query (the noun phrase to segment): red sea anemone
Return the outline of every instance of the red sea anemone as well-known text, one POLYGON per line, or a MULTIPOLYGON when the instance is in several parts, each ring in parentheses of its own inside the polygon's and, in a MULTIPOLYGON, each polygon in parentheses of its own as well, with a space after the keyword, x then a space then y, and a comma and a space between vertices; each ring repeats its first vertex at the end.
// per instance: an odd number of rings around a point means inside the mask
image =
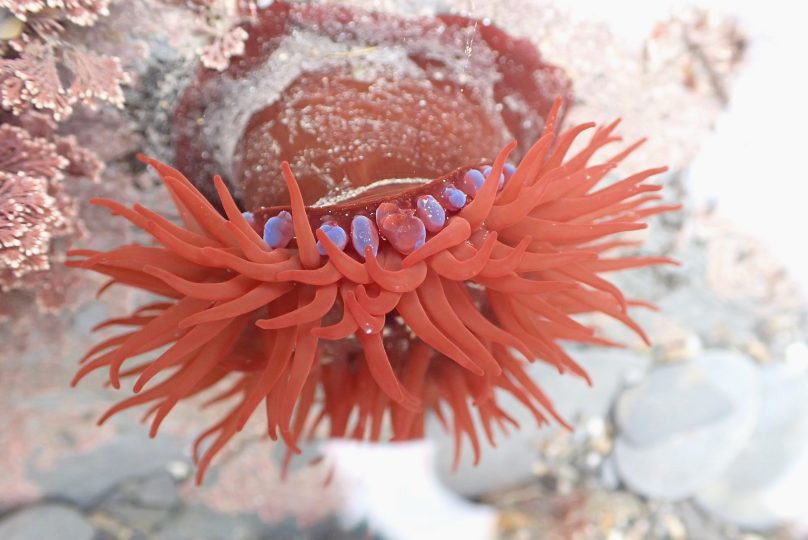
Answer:
POLYGON ((212 459, 260 407, 265 410, 269 437, 281 437, 293 451, 303 436, 324 425, 330 437, 404 440, 423 437, 426 412, 433 411, 455 435, 457 450, 466 436, 479 457, 478 424, 493 445, 495 428, 517 423, 497 405, 497 392, 511 392, 542 424, 548 415, 566 425, 525 369, 529 361, 540 360, 589 380, 558 341, 612 345, 573 317, 595 311, 618 319, 645 337, 626 312, 632 303, 600 273, 669 261, 663 258, 615 258, 606 254, 622 243, 605 237, 646 227, 641 220, 674 207, 657 204, 659 187, 644 182, 664 169, 652 169, 598 187, 636 144, 595 165, 588 164, 596 152, 614 141, 614 124, 597 129, 575 154, 569 150, 589 123, 557 135, 561 97, 567 97, 570 85, 559 70, 542 62, 533 46, 483 22, 459 17, 408 20, 338 8, 274 3, 252 23, 244 57, 217 78, 202 70, 184 93, 174 123, 178 165, 194 180, 153 159, 142 158, 160 173, 183 220, 180 226, 136 204, 132 209, 106 199, 96 201, 154 236, 155 246, 132 245, 105 252, 75 250, 72 265, 109 275, 110 283, 134 286, 165 298, 100 326, 124 326, 130 329, 95 346, 87 354, 75 380, 104 367, 116 389, 124 378, 135 377, 134 394, 110 409, 101 420, 130 407, 148 404, 153 436, 164 418, 180 401, 208 392, 208 403, 231 403, 228 412, 196 440, 199 481, 212 459), (215 167, 229 175, 204 183, 215 167), (527 149, 506 141, 537 141, 527 149))

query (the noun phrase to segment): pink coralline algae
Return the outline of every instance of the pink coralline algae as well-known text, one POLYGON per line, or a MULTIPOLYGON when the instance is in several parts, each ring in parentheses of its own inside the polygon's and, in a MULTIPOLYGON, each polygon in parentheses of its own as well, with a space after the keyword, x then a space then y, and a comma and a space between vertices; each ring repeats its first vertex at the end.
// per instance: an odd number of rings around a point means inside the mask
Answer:
POLYGON ((231 57, 243 55, 245 48, 245 42, 248 37, 247 31, 240 27, 235 27, 215 39, 213 43, 201 51, 200 60, 203 65, 207 68, 219 71, 224 71, 228 67, 231 57))
POLYGON ((49 269, 47 256, 51 238, 54 232, 64 228, 66 221, 65 216, 58 207, 56 198, 49 193, 51 185, 61 180, 63 170, 68 164, 67 159, 57 153, 56 145, 42 138, 33 138, 22 128, 6 125, 0 127, 0 286, 6 287, 30 271, 49 269))
POLYGON ((71 114, 77 102, 94 108, 100 101, 122 107, 124 98, 121 86, 130 81, 117 58, 93 52, 69 39, 69 33, 77 27, 92 26, 99 17, 108 14, 108 1, 79 0, 17 1, 0 0, 0 6, 25 24, 19 26, 15 36, 6 36, 0 47, 0 107, 17 115, 31 109, 48 112, 59 122, 71 114))
POLYGON ((6 8, 15 16, 24 22, 46 18, 53 20, 63 19, 79 26, 92 26, 100 16, 107 16, 110 0, 0 0, 0 7, 6 8))
POLYGON ((63 183, 66 175, 96 178, 102 167, 91 153, 77 145, 74 137, 58 137, 47 131, 48 123, 27 122, 24 127, 7 124, 0 126, 0 291, 26 287, 24 278, 30 273, 50 269, 54 239, 67 237, 76 232, 77 225, 74 201, 65 193, 63 183), (41 131, 40 136, 33 135, 37 130, 41 131))
POLYGON ((44 299, 43 294, 50 298, 62 297, 43 284, 41 277, 46 271, 52 273, 56 264, 61 267, 67 244, 81 232, 82 224, 78 217, 76 200, 68 193, 66 181, 81 178, 96 182, 102 169, 102 164, 93 153, 80 146, 74 136, 61 136, 56 134, 54 121, 41 113, 27 113, 23 118, 4 118, 5 123, 0 126, 0 300, 5 301, 5 294, 13 290, 30 291, 40 309, 51 310, 57 306, 53 301, 44 299))
POLYGON ((94 153, 82 147, 75 136, 59 135, 58 124, 72 114, 76 103, 93 108, 101 102, 122 106, 124 97, 120 86, 129 80, 117 58, 91 51, 76 41, 77 33, 108 14, 109 0, 0 0, 0 109, 0 196, 0 294, 5 304, 10 291, 26 291, 34 296, 40 308, 53 309, 53 301, 39 301, 42 293, 58 299, 42 283, 42 276, 63 261, 66 248, 82 229, 74 193, 70 193, 68 181, 81 178, 96 182, 103 166, 94 153))

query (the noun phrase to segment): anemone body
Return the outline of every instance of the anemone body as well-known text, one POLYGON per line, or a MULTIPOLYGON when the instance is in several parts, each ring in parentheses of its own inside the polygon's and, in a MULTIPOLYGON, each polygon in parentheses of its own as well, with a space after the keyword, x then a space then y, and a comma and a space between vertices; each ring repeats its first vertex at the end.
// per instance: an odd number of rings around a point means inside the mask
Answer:
MULTIPOLYGON (((498 404, 497 393, 509 392, 543 424, 551 418, 566 426, 525 367, 536 359, 588 380, 587 375, 558 343, 564 341, 613 346, 575 318, 581 313, 600 312, 615 318, 645 336, 627 313, 633 302, 600 275, 605 272, 672 261, 660 257, 621 258, 608 255, 619 243, 609 237, 645 227, 644 218, 676 208, 659 203, 659 187, 645 182, 663 169, 647 170, 615 182, 604 179, 638 145, 633 145, 600 163, 589 164, 597 151, 615 141, 615 124, 595 129, 580 152, 569 154, 574 140, 593 125, 582 125, 558 135, 560 99, 550 108, 533 110, 543 127, 532 147, 509 144, 492 160, 433 149, 437 156, 412 179, 399 169, 430 149, 401 151, 390 175, 376 158, 379 144, 296 178, 290 163, 306 153, 294 142, 277 151, 279 177, 266 173, 271 190, 253 188, 256 178, 215 179, 210 188, 197 188, 208 161, 196 161, 194 183, 177 170, 150 158, 142 158, 161 175, 183 222, 176 224, 136 204, 133 209, 107 199, 95 200, 153 236, 154 245, 128 245, 108 252, 74 250, 71 265, 109 275, 107 287, 118 284, 144 289, 164 298, 100 327, 119 326, 126 329, 89 350, 74 382, 97 370, 107 370, 111 385, 119 389, 123 379, 134 379, 133 394, 110 409, 101 420, 133 406, 145 406, 153 435, 174 406, 199 394, 225 410, 222 418, 198 437, 195 447, 200 482, 212 459, 260 408, 265 413, 267 434, 296 451, 301 439, 319 430, 331 437, 399 441, 423 437, 425 416, 433 411, 456 438, 457 457, 465 437, 478 460, 483 437, 494 445, 496 431, 518 426, 498 404), (310 176, 339 170, 361 189, 321 198, 322 179, 310 176), (362 174, 345 172, 345 163, 358 163, 367 158, 362 174), (445 169, 447 162, 474 158, 445 169), (441 172, 424 178, 432 166, 441 172)), ((334 14, 312 8, 303 15, 330 29, 339 24, 361 33, 334 14)), ((241 147, 261 148, 260 121, 249 123, 241 147)), ((264 24, 288 24, 288 13, 264 19, 264 24)), ((481 148, 491 141, 474 133, 469 148, 481 148)), ((249 54, 239 72, 251 71, 254 57, 249 54)), ((350 103, 364 103, 361 91, 348 96, 350 103)), ((274 125, 262 109, 253 116, 274 125)), ((520 126, 504 117, 490 121, 509 125, 520 126)), ((284 32, 273 30, 268 48, 284 32)))

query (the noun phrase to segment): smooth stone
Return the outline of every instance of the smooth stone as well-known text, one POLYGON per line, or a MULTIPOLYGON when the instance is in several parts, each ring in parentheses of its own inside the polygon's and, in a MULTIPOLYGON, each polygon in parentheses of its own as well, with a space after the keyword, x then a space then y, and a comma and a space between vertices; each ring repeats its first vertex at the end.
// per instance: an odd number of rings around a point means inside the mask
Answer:
POLYGON ((95 514, 100 514, 133 529, 141 531, 153 531, 172 517, 181 506, 181 500, 175 480, 168 471, 161 471, 155 474, 126 481, 115 487, 113 492, 105 495, 101 503, 93 509, 95 514))
POLYGON ((118 491, 127 496, 135 503, 139 505, 155 508, 164 508, 171 509, 180 505, 181 499, 176 481, 170 473, 166 470, 143 478, 139 478, 118 491))
POLYGON ((613 455, 610 455, 605 458, 598 471, 597 476, 599 486, 605 489, 613 491, 620 489, 620 479, 616 464, 613 455))
POLYGON ((71 500, 83 507, 92 507, 115 486, 131 479, 166 471, 169 463, 186 459, 183 442, 164 434, 151 440, 143 431, 121 434, 107 444, 99 447, 88 453, 65 455, 47 469, 34 470, 30 474, 46 493, 71 500))
POLYGON ((267 535, 266 526, 255 514, 249 514, 229 515, 215 511, 203 505, 194 505, 188 507, 184 507, 176 513, 148 538, 156 540, 215 540, 228 539, 251 540, 262 540, 268 538, 284 538, 280 536, 267 535))
POLYGON ((497 535, 497 512, 493 508, 469 502, 447 489, 439 480, 434 467, 435 445, 429 440, 395 443, 373 444, 349 440, 330 440, 323 445, 326 460, 334 466, 334 480, 344 491, 344 503, 341 516, 342 524, 351 528, 363 523, 382 538, 399 539, 442 540, 449 538, 461 538, 465 540, 493 540, 497 535))
POLYGON ((806 518, 805 503, 808 498, 808 373, 795 371, 783 364, 760 367, 760 376, 762 400, 755 429, 747 444, 728 469, 715 481, 698 492, 696 500, 704 508, 721 519, 742 527, 768 529, 788 522, 806 518))
POLYGON ((310 466, 314 462, 322 457, 321 440, 316 439, 312 440, 300 440, 297 445, 301 453, 290 453, 286 445, 282 444, 278 444, 272 445, 271 453, 274 461, 279 469, 286 466, 288 473, 292 473, 310 466))
POLYGON ((55 504, 44 504, 23 509, 7 517, 0 522, 0 537, 4 540, 44 540, 48 539, 91 540, 95 538, 96 532, 93 526, 81 513, 74 509, 66 506, 55 504))
POLYGON ((534 378, 552 401, 560 415, 576 428, 583 428, 590 419, 607 417, 610 413, 617 395, 635 380, 642 377, 650 366, 650 357, 641 352, 613 349, 593 349, 581 348, 567 350, 573 359, 587 372, 592 382, 592 386, 587 385, 585 381, 571 374, 559 374, 555 367, 539 362, 532 365, 530 374, 534 378))
POLYGON ((759 398, 757 371, 752 361, 742 354, 728 351, 707 351, 690 362, 656 368, 638 386, 623 393, 616 405, 616 422, 618 430, 614 453, 621 478, 631 489, 645 496, 674 500, 688 497, 718 478, 739 454, 751 435, 756 420, 759 398))
MULTIPOLYGON (((497 398, 499 405, 521 425, 519 429, 510 429, 507 435, 495 429, 497 448, 491 448, 486 440, 481 442, 481 462, 475 466, 471 449, 466 440, 457 470, 453 470, 454 454, 454 443, 452 435, 446 432, 436 419, 430 418, 427 423, 427 436, 436 442, 439 473, 444 483, 455 492, 468 496, 476 496, 498 489, 515 486, 534 478, 534 466, 540 458, 539 445, 542 441, 565 430, 556 424, 540 427, 531 413, 509 393, 497 392, 497 398)), ((529 366, 528 373, 540 386, 550 399, 561 416, 577 430, 583 430, 590 419, 607 417, 616 395, 628 380, 646 371, 649 361, 648 357, 626 350, 604 350, 576 349, 568 352, 589 374, 593 382, 592 388, 580 378, 570 374, 561 375, 555 368, 539 361, 529 366)), ((474 415, 478 433, 483 434, 482 427, 474 415)))
POLYGON ((616 409, 616 419, 621 431, 621 437, 632 446, 642 447, 662 443, 674 434, 693 430, 716 423, 729 417, 733 411, 733 405, 728 396, 699 370, 679 365, 670 365, 657 368, 639 387, 626 391, 618 402, 616 409), (675 408, 670 405, 676 403, 675 408))

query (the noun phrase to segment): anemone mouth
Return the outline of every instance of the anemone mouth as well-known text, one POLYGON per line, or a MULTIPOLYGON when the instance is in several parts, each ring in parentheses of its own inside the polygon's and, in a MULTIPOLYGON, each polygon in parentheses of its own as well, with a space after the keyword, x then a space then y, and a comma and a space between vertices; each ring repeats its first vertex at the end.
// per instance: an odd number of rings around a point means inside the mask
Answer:
MULTIPOLYGON (((337 193, 326 195, 311 205, 312 208, 332 207, 334 213, 339 213, 339 205, 376 200, 382 202, 384 196, 392 198, 403 194, 409 190, 434 182, 434 180, 427 178, 406 177, 408 178, 389 178, 376 181, 367 185, 343 190, 337 193)), ((268 209, 269 212, 290 209, 287 207, 276 207, 268 209)))
MULTIPOLYGON (((219 173, 245 210, 289 204, 280 171, 281 161, 287 161, 294 170, 306 203, 311 204, 340 188, 347 190, 394 178, 432 178, 459 167, 480 162, 511 140, 530 142, 540 135, 555 96, 570 97, 570 82, 561 70, 544 62, 529 41, 512 38, 489 22, 451 15, 427 19, 410 19, 327 5, 290 4, 278 1, 260 11, 250 27, 244 54, 223 73, 212 74, 202 69, 182 94, 172 122, 172 141, 176 154, 175 163, 207 198, 218 205, 215 189, 208 179, 219 173), (475 54, 466 54, 471 42, 475 54)), ((518 147, 513 156, 520 159, 527 147, 518 147)))
MULTIPOLYGON (((383 180, 333 196, 322 199, 313 205, 303 208, 312 230, 322 229, 342 250, 347 246, 360 258, 365 259, 364 247, 370 242, 373 252, 378 253, 379 241, 389 243, 402 254, 407 255, 443 229, 467 204, 471 204, 480 192, 486 179, 492 172, 492 166, 484 163, 476 167, 462 167, 435 179, 412 178, 383 180), (415 237, 415 241, 405 242, 405 236, 415 237)), ((256 232, 260 233, 271 247, 298 247, 292 228, 292 205, 258 209, 245 214, 256 232), (285 237, 279 230, 286 226, 285 237)), ((500 191, 516 169, 506 164, 500 176, 500 191)), ((318 248, 323 255, 325 249, 318 240, 318 248)))
MULTIPOLYGON (((543 424, 549 416, 566 425, 526 370, 528 361, 540 360, 587 380, 586 374, 558 343, 568 341, 608 346, 615 345, 575 318, 581 313, 600 312, 621 321, 645 339, 644 333, 628 314, 628 307, 648 304, 627 298, 600 273, 674 261, 663 257, 609 257, 608 252, 622 243, 604 238, 644 227, 643 219, 678 207, 660 203, 659 186, 644 183, 665 168, 647 170, 599 188, 606 175, 638 145, 633 145, 597 165, 587 164, 598 149, 614 141, 616 123, 595 130, 587 146, 568 157, 573 140, 591 124, 555 135, 556 102, 544 132, 504 183, 503 175, 512 144, 498 154, 481 186, 417 247, 397 241, 386 221, 398 226, 416 216, 384 205, 413 197, 373 198, 339 206, 347 219, 374 226, 360 245, 320 223, 322 215, 335 215, 334 207, 307 207, 291 168, 284 162, 282 172, 291 202, 285 216, 242 213, 222 180, 214 179, 224 216, 178 171, 149 158, 142 158, 160 173, 184 221, 181 227, 138 205, 131 209, 109 200, 94 200, 152 234, 157 246, 125 246, 108 252, 72 251, 69 265, 97 271, 112 278, 103 289, 119 283, 150 291, 166 299, 100 325, 130 329, 95 346, 86 355, 73 383, 99 369, 108 369, 110 383, 118 389, 122 379, 135 378, 134 394, 110 409, 102 419, 134 406, 147 405, 153 435, 176 404, 204 392, 212 404, 230 404, 220 420, 199 436, 195 448, 199 482, 214 457, 260 407, 266 410, 268 436, 283 439, 291 451, 320 424, 327 427, 328 436, 381 439, 388 417, 393 441, 423 437, 425 415, 432 410, 454 434, 458 460, 462 438, 468 438, 478 460, 482 445, 472 417, 478 416, 486 439, 494 445, 496 428, 506 431, 515 422, 497 403, 497 392, 511 393, 543 424), (286 247, 272 247, 271 242, 288 236, 286 247), (266 232, 271 219, 281 220, 279 228, 270 227, 269 242, 266 232), (167 346, 156 358, 147 354, 167 346)), ((463 168, 414 189, 427 193, 465 179, 472 169, 463 168)))

